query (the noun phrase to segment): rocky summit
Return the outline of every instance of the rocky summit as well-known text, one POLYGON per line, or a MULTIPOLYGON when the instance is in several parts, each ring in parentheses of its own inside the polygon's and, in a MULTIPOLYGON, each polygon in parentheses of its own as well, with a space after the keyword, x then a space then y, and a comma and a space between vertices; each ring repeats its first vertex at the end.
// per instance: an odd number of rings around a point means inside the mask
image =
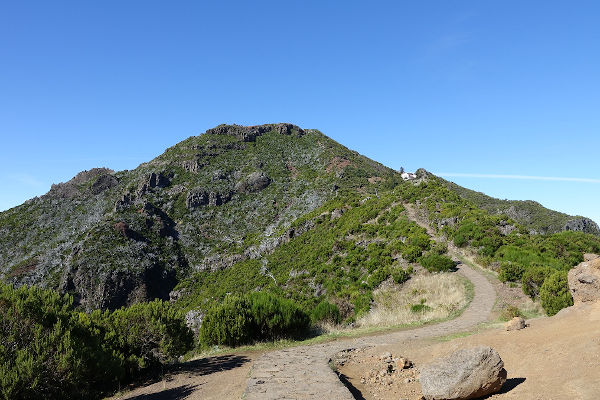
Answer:
POLYGON ((3 279, 14 284, 39 285, 71 293, 85 309, 110 309, 154 298, 168 299, 178 282, 194 271, 218 271, 246 259, 255 259, 270 251, 285 239, 291 223, 335 196, 337 191, 367 184, 367 178, 390 179, 394 171, 347 149, 315 130, 304 130, 292 124, 284 123, 256 126, 220 125, 199 136, 192 137, 166 150, 163 154, 133 170, 116 172, 106 168, 97 168, 79 173, 70 181, 54 185, 48 193, 0 214, 0 272, 3 279))

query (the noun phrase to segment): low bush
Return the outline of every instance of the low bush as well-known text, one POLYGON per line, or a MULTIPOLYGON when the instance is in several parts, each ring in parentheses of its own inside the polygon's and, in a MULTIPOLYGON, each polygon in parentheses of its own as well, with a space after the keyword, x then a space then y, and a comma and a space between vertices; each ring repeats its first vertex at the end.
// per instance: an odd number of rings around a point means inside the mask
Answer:
POLYGON ((61 296, 54 291, 22 287, 16 290, 10 286, 0 284, 0 378, 2 399, 62 398, 70 399, 83 397, 121 375, 118 360, 114 358, 110 351, 102 346, 100 332, 80 319, 73 309, 73 299, 68 296, 61 296))
POLYGON ((311 320, 314 322, 323 322, 337 324, 341 321, 341 317, 339 308, 334 304, 330 303, 326 301, 322 301, 314 308, 311 314, 311 320))
POLYGON ((180 311, 173 308, 169 303, 158 300, 147 303, 141 303, 128 307, 124 307, 111 312, 107 311, 102 314, 98 312, 92 313, 92 318, 97 318, 97 323, 105 329, 105 342, 120 355, 127 373, 133 375, 139 370, 172 360, 184 354, 193 347, 193 334, 185 323, 184 317, 180 311))
POLYGON ((573 305, 573 299, 570 293, 568 285, 567 275, 567 271, 556 271, 547 277, 541 287, 539 292, 542 306, 549 316, 555 315, 559 311, 562 309, 573 305))
POLYGON ((394 269, 391 274, 392 278, 396 284, 401 284, 409 280, 411 275, 413 271, 412 267, 405 269, 399 267, 395 269, 394 269))
POLYGON ((455 267, 454 261, 450 258, 446 256, 437 254, 435 253, 431 253, 420 258, 419 263, 430 272, 446 272, 450 270, 455 267))
POLYGON ((281 298, 269 293, 255 292, 243 297, 233 296, 227 296, 223 302, 210 308, 204 318, 200 331, 200 344, 205 345, 225 345, 233 347, 262 340, 272 340, 289 337, 297 337, 302 335, 308 327, 310 322, 308 315, 297 306, 293 301, 281 298))
POLYGON ((95 312, 90 315, 74 310, 72 296, 60 296, 57 292, 33 287, 23 287, 16 289, 0 283, 0 393, 3 399, 60 399, 99 398, 101 394, 116 389, 120 383, 125 383, 145 368, 170 360, 190 350, 192 346, 192 334, 185 325, 183 317, 168 304, 159 301, 110 312, 95 312))
POLYGON ((526 270, 523 274, 521 279, 522 287, 523 292, 531 298, 534 299, 538 297, 540 289, 544 282, 547 277, 552 274, 555 270, 551 268, 547 267, 539 266, 535 266, 526 270))

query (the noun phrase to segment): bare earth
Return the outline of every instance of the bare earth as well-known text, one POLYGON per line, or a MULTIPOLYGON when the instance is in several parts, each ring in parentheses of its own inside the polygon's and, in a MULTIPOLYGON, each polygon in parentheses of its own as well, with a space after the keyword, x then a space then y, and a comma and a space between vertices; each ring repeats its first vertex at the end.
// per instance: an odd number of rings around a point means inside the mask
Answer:
POLYGON ((487 345, 496 349, 505 363, 505 367, 508 372, 508 380, 501 393, 489 397, 493 399, 525 399, 542 400, 576 399, 595 400, 600 399, 600 303, 567 308, 554 317, 531 320, 530 326, 520 331, 506 331, 500 328, 486 331, 482 333, 445 342, 434 339, 407 342, 372 348, 352 353, 340 370, 365 399, 420 399, 421 395, 419 382, 413 378, 418 377, 418 367, 461 348, 479 345, 487 345), (416 367, 380 377, 374 377, 385 367, 380 355, 390 351, 394 357, 406 357, 415 363, 416 367))
POLYGON ((217 356, 191 361, 181 364, 177 371, 165 374, 165 378, 157 382, 133 390, 121 395, 113 396, 111 400, 123 399, 136 400, 213 400, 240 399, 244 391, 253 359, 258 355, 254 353, 241 354, 217 356))
POLYGON ((389 345, 422 339, 442 336, 472 328, 483 322, 487 321, 496 300, 496 294, 493 286, 480 272, 464 265, 458 265, 458 272, 466 277, 473 283, 475 291, 474 299, 460 317, 437 324, 424 326, 416 329, 406 330, 348 340, 340 340, 322 344, 296 347, 267 353, 256 359, 253 365, 244 398, 248 400, 305 399, 326 399, 330 400, 345 399, 351 400, 355 398, 341 382, 328 364, 329 359, 344 349, 389 345))

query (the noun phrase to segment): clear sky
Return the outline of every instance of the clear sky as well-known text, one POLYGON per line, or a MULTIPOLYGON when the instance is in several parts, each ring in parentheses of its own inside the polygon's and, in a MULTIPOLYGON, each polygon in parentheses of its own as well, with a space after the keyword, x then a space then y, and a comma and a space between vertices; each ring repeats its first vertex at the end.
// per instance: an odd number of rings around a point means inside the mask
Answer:
POLYGON ((0 209, 7 209, 48 191, 50 184, 68 180, 79 171, 99 166, 129 170, 163 152, 167 147, 221 123, 256 124, 285 121, 320 130, 341 143, 391 167, 412 170, 423 167, 467 187, 501 198, 536 200, 551 208, 600 220, 600 54, 600 3, 596 1, 336 1, 70 1, 25 1, 0 2, 0 209), (539 179, 535 177, 586 178, 582 180, 539 179), (515 175, 534 178, 516 180, 515 175))

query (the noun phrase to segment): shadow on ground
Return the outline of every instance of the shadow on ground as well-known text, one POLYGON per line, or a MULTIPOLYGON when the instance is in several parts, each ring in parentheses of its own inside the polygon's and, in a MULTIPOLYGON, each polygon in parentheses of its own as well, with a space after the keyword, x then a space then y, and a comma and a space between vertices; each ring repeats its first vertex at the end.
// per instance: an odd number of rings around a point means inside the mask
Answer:
POLYGON ((522 383, 527 379, 525 378, 510 378, 506 380, 506 381, 499 392, 496 393, 482 398, 482 399, 487 399, 495 395, 500 394, 508 393, 509 392, 522 383))
POLYGON ((204 358, 175 365, 168 371, 172 374, 183 373, 189 373, 190 375, 199 376, 208 375, 217 372, 230 370, 241 366, 250 361, 250 359, 241 355, 224 355, 222 356, 217 356, 204 358))
MULTIPOLYGON (((185 374, 189 377, 196 377, 208 375, 222 371, 228 371, 242 366, 251 360, 243 355, 224 355, 220 356, 208 357, 173 365, 164 370, 164 375, 158 373, 137 382, 129 386, 130 391, 137 388, 154 384, 164 380, 168 382, 173 381, 175 375, 181 374, 185 374)), ((157 393, 143 394, 131 397, 127 397, 128 400, 183 400, 195 391, 199 385, 182 385, 177 387, 163 390, 157 393)))
POLYGON ((161 391, 162 392, 147 394, 143 394, 129 398, 129 400, 182 400, 192 394, 198 385, 184 385, 179 387, 178 387, 161 391))

